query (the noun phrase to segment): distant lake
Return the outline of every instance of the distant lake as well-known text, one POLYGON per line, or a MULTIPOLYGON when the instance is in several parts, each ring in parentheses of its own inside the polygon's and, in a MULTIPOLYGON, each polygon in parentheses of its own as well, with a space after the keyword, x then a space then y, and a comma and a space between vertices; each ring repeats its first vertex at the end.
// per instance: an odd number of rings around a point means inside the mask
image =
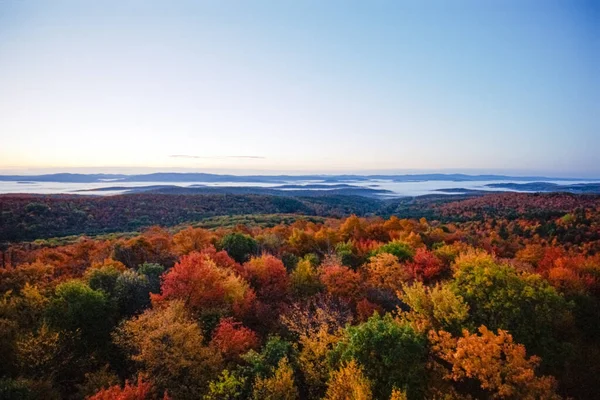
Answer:
MULTIPOLYGON (((94 192, 80 192, 84 190, 106 188, 118 186, 130 188, 159 185, 168 185, 186 187, 194 186, 221 187, 227 186, 242 187, 262 187, 266 188, 280 186, 287 183, 297 185, 317 184, 322 185, 335 185, 336 183, 329 184, 320 180, 312 180, 300 181, 297 180, 283 183, 221 182, 138 182, 109 181, 90 183, 33 182, 27 181, 16 182, 0 181, 0 193, 67 194, 94 195, 114 195, 123 193, 127 190, 113 190, 94 192)), ((343 183, 355 186, 389 190, 393 193, 385 194, 386 197, 392 197, 415 196, 431 194, 444 194, 436 190, 445 189, 462 188, 474 190, 499 191, 512 191, 508 189, 492 188, 485 186, 492 183, 528 183, 523 181, 500 180, 488 181, 418 181, 396 182, 388 180, 347 181, 343 183)), ((593 181, 558 181, 548 180, 543 182, 562 184, 590 183, 593 181)), ((309 190, 328 190, 322 188, 309 190)))

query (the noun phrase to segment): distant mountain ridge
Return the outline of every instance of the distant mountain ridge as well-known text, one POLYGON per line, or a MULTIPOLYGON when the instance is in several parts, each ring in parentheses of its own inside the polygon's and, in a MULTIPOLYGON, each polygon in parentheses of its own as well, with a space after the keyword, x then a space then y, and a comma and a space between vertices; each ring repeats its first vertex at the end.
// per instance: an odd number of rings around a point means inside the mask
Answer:
POLYGON ((363 175, 346 174, 336 175, 315 174, 299 175, 243 175, 196 173, 167 173, 133 174, 88 174, 62 173, 35 175, 0 175, 0 181, 8 181, 15 182, 22 181, 35 182, 90 183, 111 181, 118 182, 241 182, 284 184, 288 182, 313 180, 325 183, 339 183, 353 181, 382 180, 389 180, 397 182, 424 181, 498 181, 502 180, 519 181, 575 181, 579 180, 592 181, 600 181, 599 179, 565 178, 531 176, 525 177, 519 176, 495 175, 444 174, 440 173, 428 174, 395 174, 363 175))

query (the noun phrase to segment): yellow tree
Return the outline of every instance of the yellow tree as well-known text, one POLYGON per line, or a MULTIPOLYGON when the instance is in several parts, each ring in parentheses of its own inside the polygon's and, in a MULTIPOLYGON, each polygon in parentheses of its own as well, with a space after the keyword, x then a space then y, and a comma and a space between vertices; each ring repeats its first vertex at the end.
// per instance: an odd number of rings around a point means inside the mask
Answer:
POLYGON ((370 381, 364 375, 361 367, 357 364, 355 360, 352 360, 332 374, 326 394, 325 399, 328 400, 373 400, 370 381))
POLYGON ((295 400, 299 398, 298 391, 294 381, 293 371, 286 357, 283 357, 279 362, 278 366, 273 372, 273 376, 265 378, 257 378, 254 385, 253 392, 253 398, 256 400, 295 400))
POLYGON ((138 365, 140 372, 150 377, 161 393, 165 390, 175 398, 200 398, 207 388, 210 380, 217 377, 222 363, 220 356, 217 350, 205 345, 200 327, 188 314, 182 302, 174 301, 164 304, 160 307, 148 310, 139 316, 125 322, 114 334, 114 342, 126 351, 132 361, 138 365))

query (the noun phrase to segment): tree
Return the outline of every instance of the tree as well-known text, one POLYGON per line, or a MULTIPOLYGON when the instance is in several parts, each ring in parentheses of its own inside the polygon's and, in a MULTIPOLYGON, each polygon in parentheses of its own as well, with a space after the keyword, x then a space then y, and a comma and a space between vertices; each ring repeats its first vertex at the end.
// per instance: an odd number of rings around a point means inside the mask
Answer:
MULTIPOLYGON (((399 293, 401 300, 410 307, 411 313, 415 314, 418 319, 424 321, 426 328, 443 329, 455 333, 459 333, 467 325, 466 322, 469 316, 469 307, 461 296, 454 293, 448 284, 437 284, 432 287, 425 286, 420 282, 416 282, 412 285, 407 285, 403 287, 403 291, 399 293)), ((408 319, 412 319, 412 315, 408 315, 408 319)))
POLYGON ((118 384, 105 389, 101 390, 92 396, 89 397, 88 400, 151 400, 152 384, 149 382, 144 382, 140 374, 138 377, 137 384, 134 385, 127 381, 122 389, 118 384))
POLYGON ((56 373, 57 366, 60 361, 62 346, 60 332, 52 331, 44 322, 37 332, 28 333, 18 338, 16 345, 17 360, 21 373, 28 377, 41 378, 52 376, 56 373))
POLYGON ((152 263, 145 263, 140 265, 137 272, 146 276, 148 280, 149 286, 149 291, 152 293, 160 293, 161 277, 164 272, 164 267, 158 264, 152 263))
POLYGON ((256 291, 257 297, 267 303, 275 303, 282 300, 287 295, 289 287, 289 281, 285 267, 281 260, 271 255, 265 254, 261 256, 252 258, 246 263, 243 266, 241 274, 250 284, 252 288, 256 291))
MULTIPOLYGON (((464 329, 462 338, 455 339, 447 332, 442 331, 430 333, 434 353, 452 367, 445 377, 458 383, 474 378, 491 399, 522 399, 526 400, 547 399, 561 399, 555 392, 556 386, 555 378, 544 376, 537 376, 535 371, 541 360, 535 356, 527 358, 525 346, 513 342, 513 337, 507 331, 499 330, 497 335, 488 330, 485 326, 480 326, 479 334, 471 334, 464 329)), ((478 392, 477 397, 485 394, 478 392)))
POLYGON ((424 248, 419 248, 414 255, 412 261, 408 263, 408 269, 414 279, 426 282, 428 282, 440 276, 444 270, 442 261, 436 257, 433 253, 424 248))
POLYGON ((323 267, 321 275, 321 280, 329 293, 333 296, 349 302, 357 299, 362 289, 360 274, 344 266, 336 264, 331 264, 323 267))
POLYGON ((222 364, 219 352, 211 347, 204 345, 204 339, 199 325, 188 315, 182 302, 174 301, 157 308, 149 309, 139 316, 127 321, 113 334, 114 342, 125 351, 128 356, 138 366, 139 371, 151 377, 157 388, 161 392, 166 391, 175 398, 200 398, 207 389, 210 381, 218 375, 222 364))
POLYGON ((48 309, 48 317, 52 326, 71 332, 80 331, 83 342, 96 346, 106 343, 114 321, 114 310, 104 291, 94 290, 81 281, 72 280, 61 284, 56 287, 54 296, 51 300, 48 309))
POLYGON ((198 252, 210 246, 214 239, 214 235, 208 230, 201 228, 196 228, 188 227, 180 231, 173 236, 174 249, 177 254, 182 255, 188 254, 192 252, 198 252))
POLYGON ((455 293, 463 298, 470 308, 469 321, 476 326, 484 325, 493 330, 502 329, 507 330, 533 354, 538 354, 551 364, 561 364, 563 346, 558 339, 558 328, 562 324, 564 328, 570 317, 569 310, 571 305, 546 281, 537 274, 519 274, 513 267, 495 264, 484 258, 478 261, 471 263, 463 261, 455 273, 452 288, 455 293))
POLYGON ((204 395, 203 400, 240 400, 244 398, 244 387, 246 383, 246 378, 242 376, 238 376, 229 372, 228 370, 223 370, 218 380, 210 382, 208 393, 204 395))
POLYGON ((97 268, 91 268, 86 271, 85 277, 90 287, 95 290, 102 290, 109 297, 114 295, 114 291, 117 280, 121 274, 121 270, 112 265, 107 265, 97 268))
POLYGON ((223 237, 220 242, 220 247, 226 251, 233 259, 239 263, 242 263, 246 261, 258 251, 258 243, 251 236, 239 233, 232 233, 223 237))
POLYGON ((300 352, 298 356, 298 363, 306 384, 309 398, 314 399, 320 399, 324 396, 330 373, 330 368, 328 356, 331 351, 343 337, 344 333, 343 328, 352 321, 352 314, 349 308, 335 302, 329 297, 322 295, 318 295, 302 302, 291 305, 281 319, 290 332, 297 336, 300 347, 300 352))
POLYGON ((306 259, 302 259, 297 264, 295 268, 290 275, 291 292, 298 298, 308 297, 317 294, 323 289, 323 285, 320 280, 319 275, 317 270, 310 261, 306 259))
POLYGON ((252 349, 257 349, 259 342, 256 333, 230 318, 223 318, 215 329, 210 343, 219 350, 226 360, 237 361, 241 355, 252 349))
POLYGON ((418 333, 406 322, 400 323, 396 321, 388 314, 382 317, 375 313, 368 321, 357 326, 350 326, 346 328, 344 338, 336 347, 331 355, 331 359, 334 364, 348 362, 355 359, 364 369, 365 376, 373 383, 374 394, 376 398, 389 398, 394 388, 405 389, 410 399, 422 398, 425 385, 426 340, 424 336, 418 333))
POLYGON ((399 261, 408 261, 412 259, 416 251, 408 244, 397 240, 395 240, 383 245, 376 250, 375 254, 388 253, 396 256, 399 261))
POLYGON ((372 400, 373 398, 370 381, 364 375, 362 368, 357 364, 355 360, 352 360, 344 365, 337 371, 332 374, 326 393, 325 400, 372 400))
POLYGON ((150 284, 147 276, 138 272, 131 270, 127 270, 117 278, 114 291, 121 316, 130 316, 142 311, 150 305, 150 284))
POLYGON ((254 384, 253 393, 253 400, 295 400, 299 398, 298 391, 294 381, 293 371, 289 364, 288 360, 284 357, 279 362, 277 368, 273 370, 272 375, 274 376, 265 378, 258 377, 254 384))
POLYGON ((367 282, 371 287, 383 290, 394 294, 396 291, 401 289, 403 282, 405 282, 411 278, 410 272, 408 271, 406 267, 399 263, 397 257, 389 253, 381 253, 372 257, 365 267, 367 278, 367 282))
POLYGON ((209 315, 225 315, 237 311, 243 311, 254 298, 254 293, 246 282, 232 271, 220 268, 208 257, 200 253, 192 253, 182 257, 180 261, 164 275, 163 282, 160 295, 152 295, 153 301, 160 302, 178 299, 183 301, 186 307, 197 317, 209 315))

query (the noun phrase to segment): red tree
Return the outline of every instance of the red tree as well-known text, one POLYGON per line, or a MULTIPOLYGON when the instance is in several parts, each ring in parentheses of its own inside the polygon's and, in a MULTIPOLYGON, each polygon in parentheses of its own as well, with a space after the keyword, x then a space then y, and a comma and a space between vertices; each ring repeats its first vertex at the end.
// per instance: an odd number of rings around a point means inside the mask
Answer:
POLYGON ((223 318, 215 329, 211 342, 211 345, 215 347, 221 352, 225 359, 232 360, 238 359, 240 355, 251 349, 256 349, 259 343, 258 338, 255 332, 243 326, 240 322, 236 322, 231 318, 223 318))

